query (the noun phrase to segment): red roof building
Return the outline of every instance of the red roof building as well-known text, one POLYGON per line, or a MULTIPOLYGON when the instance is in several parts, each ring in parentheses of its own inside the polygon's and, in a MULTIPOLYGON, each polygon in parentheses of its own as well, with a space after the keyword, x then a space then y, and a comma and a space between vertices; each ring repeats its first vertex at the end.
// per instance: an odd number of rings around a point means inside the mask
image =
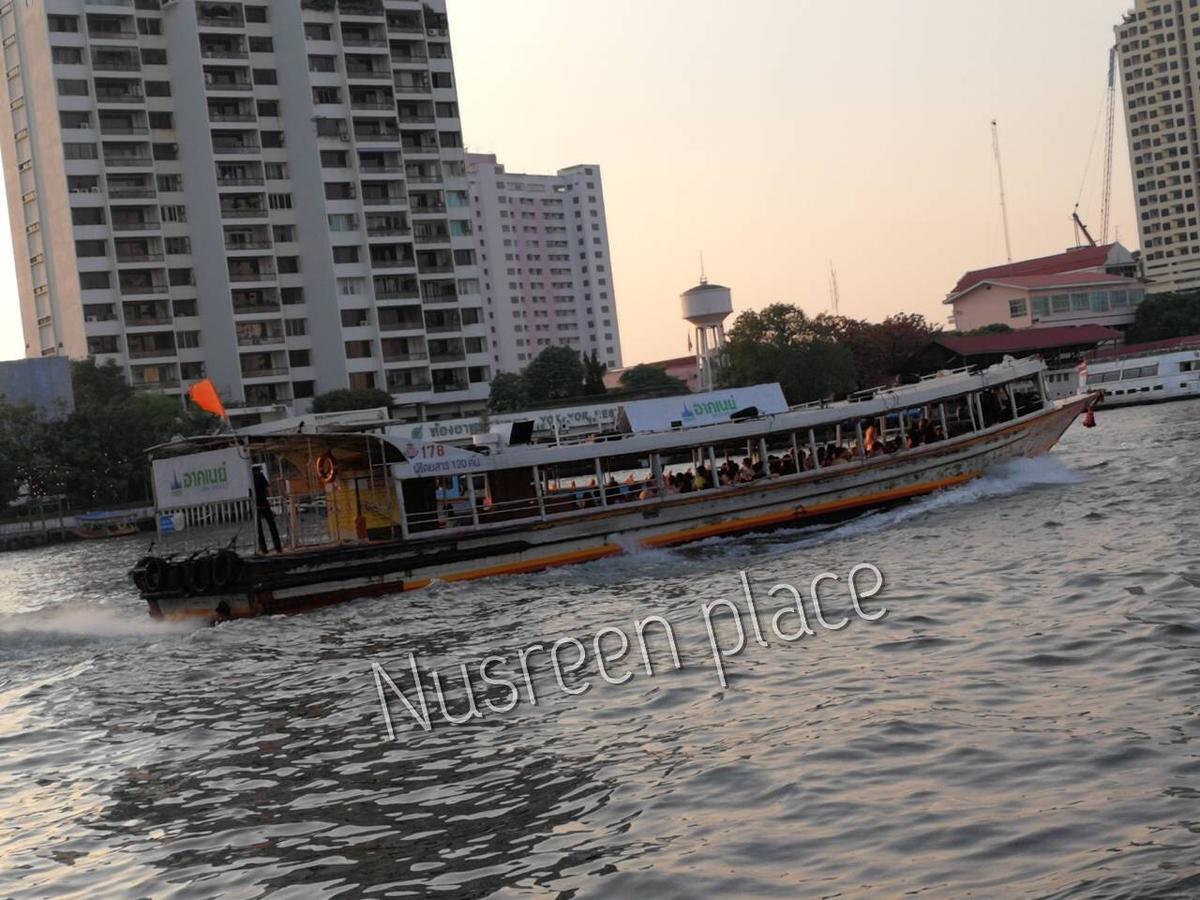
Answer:
POLYGON ((1015 329, 1042 328, 1089 324, 1123 329, 1134 321, 1136 308, 1144 296, 1143 285, 1134 276, 1138 262, 1123 246, 1115 243, 1099 247, 1076 248, 1054 256, 1021 261, 965 273, 944 303, 954 306, 950 322, 957 331, 969 332, 994 324, 1005 324, 1015 329))
POLYGON ((1006 356, 1016 357, 1041 356, 1051 368, 1068 364, 1100 346, 1113 345, 1122 338, 1121 331, 1094 325, 1029 328, 1017 331, 971 335, 935 335, 928 344, 909 361, 904 370, 920 374, 968 365, 986 366, 1000 361, 1006 356))

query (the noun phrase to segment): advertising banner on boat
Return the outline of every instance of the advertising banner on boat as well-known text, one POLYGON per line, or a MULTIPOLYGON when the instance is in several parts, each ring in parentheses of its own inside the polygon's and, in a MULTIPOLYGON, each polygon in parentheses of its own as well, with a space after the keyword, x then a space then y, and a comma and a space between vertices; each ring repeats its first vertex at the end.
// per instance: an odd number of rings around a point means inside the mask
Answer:
POLYGON ((624 416, 630 430, 635 433, 662 431, 678 427, 690 427, 728 422, 734 413, 754 407, 759 415, 769 415, 787 411, 788 406, 779 384, 765 384, 719 391, 629 402, 624 407, 624 416))
POLYGON ((413 440, 398 444, 407 461, 394 466, 395 475, 402 477, 410 476, 425 477, 474 474, 494 468, 491 458, 479 453, 460 449, 441 443, 413 440))
POLYGON ((181 508, 204 504, 243 500, 251 495, 251 475, 248 461, 236 447, 169 458, 153 460, 153 476, 156 501, 160 509, 181 508))
POLYGON ((416 441, 470 443, 474 435, 488 432, 491 426, 525 420, 533 420, 533 434, 540 437, 569 434, 573 432, 610 430, 615 427, 621 406, 617 404, 598 405, 493 415, 486 422, 478 417, 413 423, 388 427, 386 434, 401 441, 411 440, 416 441))

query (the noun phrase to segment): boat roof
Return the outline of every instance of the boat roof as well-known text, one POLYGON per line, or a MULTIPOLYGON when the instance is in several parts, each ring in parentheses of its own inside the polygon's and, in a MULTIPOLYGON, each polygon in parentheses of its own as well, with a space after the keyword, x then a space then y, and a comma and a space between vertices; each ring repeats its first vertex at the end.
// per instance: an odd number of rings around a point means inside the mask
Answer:
POLYGON ((889 414, 1033 376, 1046 367, 1040 359, 1008 359, 982 370, 967 368, 929 376, 915 383, 861 391, 842 401, 818 401, 765 415, 713 424, 626 433, 596 434, 552 444, 544 443, 511 445, 487 444, 468 449, 377 433, 348 433, 245 435, 226 434, 176 440, 152 449, 152 456, 169 456, 244 445, 251 453, 315 456, 332 452, 340 463, 370 462, 371 466, 411 463, 402 474, 417 477, 448 473, 420 467, 423 448, 436 447, 440 457, 471 462, 469 471, 477 472, 570 462, 604 456, 635 455, 690 446, 732 443, 770 434, 823 427, 889 414))

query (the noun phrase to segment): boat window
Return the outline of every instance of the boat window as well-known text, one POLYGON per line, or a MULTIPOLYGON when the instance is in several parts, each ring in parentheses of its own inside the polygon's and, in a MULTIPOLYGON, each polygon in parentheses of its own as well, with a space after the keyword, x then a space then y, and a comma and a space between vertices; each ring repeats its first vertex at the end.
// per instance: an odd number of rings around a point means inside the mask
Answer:
POLYGON ((1134 367, 1122 370, 1121 375, 1122 380, 1129 380, 1137 378, 1152 377, 1158 375, 1158 364, 1151 366, 1134 367))
POLYGON ((1179 372, 1200 371, 1200 366, 1197 361, 1184 361, 1179 363, 1179 372))
POLYGON ((1121 380, 1122 373, 1119 369, 1110 371, 1094 373, 1089 373, 1088 378, 1088 383, 1104 383, 1121 380))

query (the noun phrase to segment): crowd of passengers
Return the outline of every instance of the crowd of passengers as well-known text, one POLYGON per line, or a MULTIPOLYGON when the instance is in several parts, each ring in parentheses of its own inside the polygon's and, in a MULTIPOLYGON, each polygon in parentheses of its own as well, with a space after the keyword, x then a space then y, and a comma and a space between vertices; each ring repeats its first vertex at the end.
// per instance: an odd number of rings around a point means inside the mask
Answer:
MULTIPOLYGON (((811 451, 800 448, 798 458, 790 449, 779 455, 769 454, 765 462, 744 456, 740 463, 731 458, 717 466, 715 475, 709 466, 703 465, 691 470, 664 472, 663 481, 665 495, 685 494, 717 486, 724 487, 747 483, 770 476, 788 475, 847 464, 861 457, 856 440, 848 444, 829 443, 817 447, 815 461, 811 451)), ((879 436, 874 423, 866 420, 861 423, 863 457, 876 458, 940 441, 944 436, 941 425, 923 417, 902 435, 895 434, 885 440, 879 436)), ((601 505, 597 483, 594 478, 582 484, 575 480, 550 483, 546 499, 550 509, 571 507, 584 508, 601 505)), ((655 479, 651 476, 640 478, 631 473, 621 482, 611 475, 604 485, 607 504, 650 499, 659 495, 655 479)))

